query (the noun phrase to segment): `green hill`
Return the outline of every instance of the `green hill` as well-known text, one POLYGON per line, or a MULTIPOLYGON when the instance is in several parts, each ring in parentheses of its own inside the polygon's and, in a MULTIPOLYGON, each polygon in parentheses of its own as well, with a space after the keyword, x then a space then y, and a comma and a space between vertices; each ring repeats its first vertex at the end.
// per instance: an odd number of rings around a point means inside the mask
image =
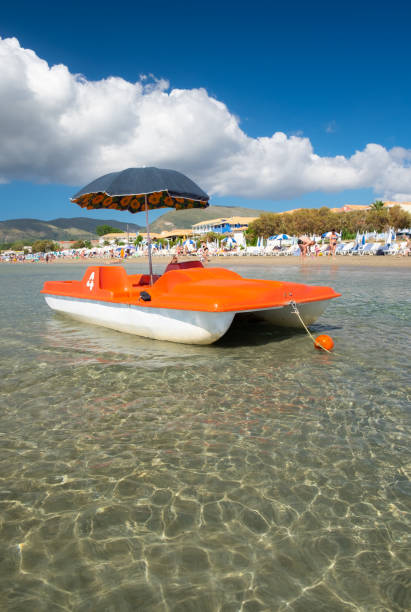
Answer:
MULTIPOLYGON (((48 221, 33 219, 15 219, 0 222, 0 244, 8 244, 19 241, 28 242, 41 239, 63 240, 96 239, 96 227, 103 225, 109 225, 120 230, 127 231, 127 225, 130 232, 145 231, 145 227, 132 223, 83 217, 59 218, 48 221)), ((222 206, 211 206, 205 209, 192 209, 180 211, 171 210, 158 217, 150 226, 151 231, 159 233, 176 229, 190 229, 193 224, 211 219, 237 216, 248 217, 256 217, 266 211, 238 207, 222 206)))
POLYGON ((35 219, 17 219, 4 221, 0 222, 0 243, 12 243, 18 241, 31 241, 41 239, 63 240, 96 239, 96 227, 103 225, 109 225, 120 230, 126 231, 128 226, 129 232, 135 232, 140 230, 142 226, 130 223, 81 217, 79 218, 60 218, 47 221, 35 219))
POLYGON ((150 230, 159 233, 163 231, 177 229, 190 229, 192 225, 204 221, 218 218, 222 218, 238 216, 243 217, 257 217, 266 211, 239 207, 221 206, 210 206, 204 209, 193 209, 178 211, 172 210, 162 215, 150 225, 150 230))

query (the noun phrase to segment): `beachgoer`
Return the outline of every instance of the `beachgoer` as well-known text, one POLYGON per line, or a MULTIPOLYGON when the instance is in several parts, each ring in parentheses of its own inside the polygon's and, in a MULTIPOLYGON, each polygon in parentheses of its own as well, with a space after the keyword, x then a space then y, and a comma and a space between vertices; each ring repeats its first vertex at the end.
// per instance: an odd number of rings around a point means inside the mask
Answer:
POLYGON ((197 255, 198 253, 201 262, 205 262, 205 263, 209 262, 209 253, 207 245, 204 241, 201 245, 200 249, 199 249, 197 255))
POLYGON ((178 263, 178 257, 177 255, 173 255, 173 256, 170 262, 171 264, 175 264, 178 263))
POLYGON ((330 248, 331 252, 330 254, 335 257, 337 244, 338 238, 338 236, 334 228, 331 230, 330 241, 330 248))
POLYGON ((310 239, 305 235, 300 236, 300 237, 297 242, 300 249, 300 252, 303 259, 308 254, 308 250, 311 246, 315 245, 315 241, 310 239))
POLYGON ((411 239, 408 239, 402 252, 402 255, 406 256, 410 256, 411 254, 411 239))

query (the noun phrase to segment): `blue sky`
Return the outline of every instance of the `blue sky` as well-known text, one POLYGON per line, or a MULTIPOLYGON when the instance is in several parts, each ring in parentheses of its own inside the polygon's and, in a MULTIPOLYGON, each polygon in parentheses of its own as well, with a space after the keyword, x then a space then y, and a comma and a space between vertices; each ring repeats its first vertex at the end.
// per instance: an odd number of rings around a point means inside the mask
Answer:
MULTIPOLYGON (((120 169, 112 164, 140 165, 153 163, 182 170, 212 194, 212 203, 238 205, 275 211, 302 207, 370 202, 376 198, 411 199, 411 160, 410 5, 406 2, 346 2, 338 6, 329 2, 206 2, 120 2, 108 4, 72 1, 66 4, 47 2, 22 2, 2 7, 0 30, 2 41, 16 37, 23 60, 9 63, 8 54, 16 50, 8 45, 0 60, 10 86, 0 90, 0 126, 6 126, 7 140, 0 143, 0 219, 27 217, 46 219, 84 215, 142 222, 139 215, 84 212, 68 202, 68 197, 84 184, 107 171, 120 169), (99 126, 99 135, 89 131, 90 124, 80 100, 78 73, 89 87, 110 77, 121 77, 105 91, 107 106, 101 113, 107 118, 99 126), (62 64, 74 82, 67 86, 67 76, 55 77, 51 88, 47 76, 38 76, 37 59, 46 61, 49 68, 62 64), (132 93, 127 109, 117 102, 121 79, 128 84, 141 83, 146 89, 132 93), (191 141, 186 121, 191 115, 197 123, 204 118, 203 131, 195 132, 191 141), (129 136, 118 136, 119 132, 139 134, 138 147, 129 136), (67 94, 55 101, 56 89, 67 87, 67 94), (154 122, 161 111, 164 124, 159 132, 154 122), (284 133, 286 141, 271 140, 274 133, 284 133), (112 150, 107 144, 117 128, 117 135, 112 150), (63 120, 65 136, 57 147, 63 120), (119 110, 118 126, 110 121, 119 110), (192 92, 206 90, 200 99, 192 92), (171 91, 182 90, 182 100, 171 91), (216 110, 213 100, 222 104, 216 110), (135 110, 124 118, 134 104, 135 110)), ((91 112, 99 114, 100 104, 91 112)))

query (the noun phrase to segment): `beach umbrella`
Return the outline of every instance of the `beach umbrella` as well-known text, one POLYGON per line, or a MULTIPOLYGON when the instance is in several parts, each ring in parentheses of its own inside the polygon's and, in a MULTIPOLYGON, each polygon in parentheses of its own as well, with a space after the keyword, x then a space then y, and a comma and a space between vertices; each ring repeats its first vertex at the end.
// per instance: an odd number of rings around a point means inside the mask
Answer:
POLYGON ((71 201, 88 210, 93 210, 106 208, 113 210, 124 210, 134 213, 145 210, 146 215, 150 282, 152 282, 151 242, 149 233, 148 210, 157 209, 168 207, 178 210, 208 207, 209 196, 202 189, 186 176, 178 171, 153 167, 145 167, 141 168, 129 168, 119 172, 114 172, 101 176, 84 187, 72 197, 71 201))
POLYGON ((191 247, 191 249, 196 246, 194 241, 190 239, 186 239, 183 243, 183 246, 185 246, 190 249, 191 247))
POLYGON ((286 234, 282 233, 282 234, 275 235, 270 237, 267 239, 267 243, 270 241, 278 242, 279 243, 279 247, 281 247, 282 243, 282 241, 289 240, 290 240, 290 236, 286 234))
POLYGON ((224 243, 224 245, 229 247, 230 248, 236 244, 237 244, 236 240, 230 236, 229 236, 225 238, 220 242, 224 243))
POLYGON ((284 234, 279 234, 275 236, 270 237, 269 240, 280 240, 280 241, 284 240, 288 240, 291 238, 288 235, 283 233, 284 234))

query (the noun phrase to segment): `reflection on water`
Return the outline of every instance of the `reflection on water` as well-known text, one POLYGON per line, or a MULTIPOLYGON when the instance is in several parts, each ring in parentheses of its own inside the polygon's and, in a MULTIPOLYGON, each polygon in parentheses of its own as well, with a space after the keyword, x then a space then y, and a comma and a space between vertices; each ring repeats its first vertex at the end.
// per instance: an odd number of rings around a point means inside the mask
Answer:
POLYGON ((244 275, 328 284, 344 295, 332 302, 313 330, 332 334, 337 350, 331 355, 315 351, 306 334, 275 330, 265 323, 240 320, 218 344, 202 347, 157 342, 79 323, 51 312, 38 292, 45 278, 80 278, 85 270, 79 266, 2 266, 0 376, 1 541, 4 553, 0 556, 1 608, 9 610, 81 610, 237 611, 266 610, 407 610, 411 608, 410 555, 410 384, 406 349, 410 342, 409 276, 408 271, 268 268, 242 268, 244 275))

